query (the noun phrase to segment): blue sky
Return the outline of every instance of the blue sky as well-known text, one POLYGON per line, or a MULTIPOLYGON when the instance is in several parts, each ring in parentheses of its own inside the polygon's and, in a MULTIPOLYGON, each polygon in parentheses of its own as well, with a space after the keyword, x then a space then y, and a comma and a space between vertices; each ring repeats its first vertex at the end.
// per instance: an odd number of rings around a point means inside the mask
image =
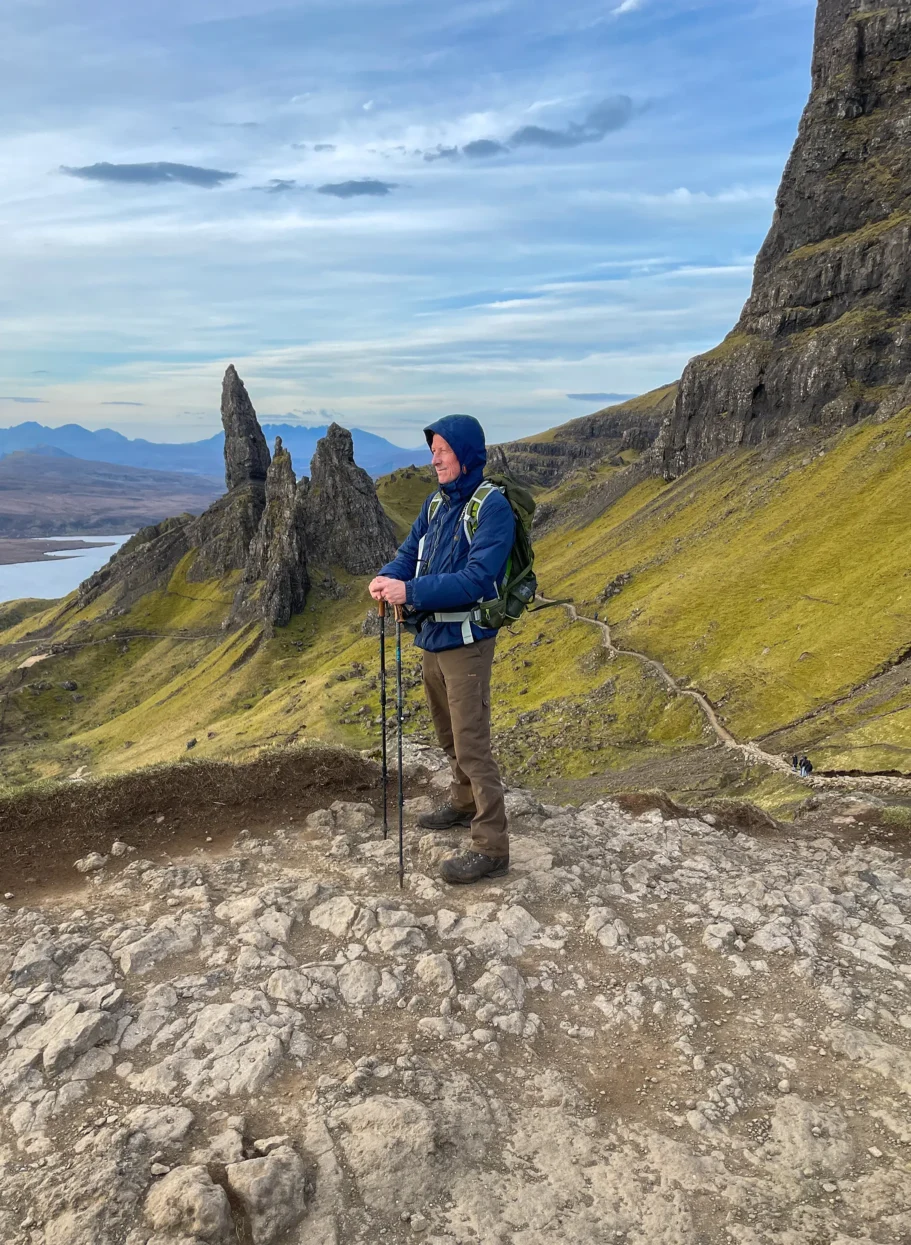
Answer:
POLYGON ((319 423, 327 416, 415 445, 428 418, 453 409, 476 413, 493 440, 531 433, 603 405, 600 395, 636 394, 676 378, 690 356, 715 344, 734 323, 750 286, 752 260, 771 221, 774 193, 808 92, 813 0, 183 0, 180 5, 153 0, 5 0, 0 16, 4 65, 0 94, 0 424, 75 422, 163 440, 194 440, 216 431, 221 374, 234 361, 261 415, 319 423))

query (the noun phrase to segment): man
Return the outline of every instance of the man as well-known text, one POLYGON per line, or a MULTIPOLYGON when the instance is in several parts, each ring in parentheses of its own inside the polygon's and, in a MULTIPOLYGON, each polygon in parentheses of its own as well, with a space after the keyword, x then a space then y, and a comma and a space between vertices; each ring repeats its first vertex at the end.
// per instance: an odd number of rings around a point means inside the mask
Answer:
POLYGON ((495 488, 485 496, 476 514, 476 527, 470 538, 465 510, 482 481, 487 454, 483 430, 477 420, 468 415, 450 415, 424 429, 440 489, 427 497, 419 516, 393 561, 383 568, 368 588, 374 599, 408 607, 422 623, 415 642, 421 648, 424 690, 439 742, 449 757, 452 773, 449 802, 437 812, 419 817, 420 827, 443 831, 459 826, 472 827, 472 849, 443 862, 440 875, 449 883, 473 883, 484 877, 500 877, 508 871, 509 849, 503 787, 490 742, 490 687, 496 632, 478 626, 469 615, 475 606, 498 595, 515 536, 515 520, 508 500, 495 488))

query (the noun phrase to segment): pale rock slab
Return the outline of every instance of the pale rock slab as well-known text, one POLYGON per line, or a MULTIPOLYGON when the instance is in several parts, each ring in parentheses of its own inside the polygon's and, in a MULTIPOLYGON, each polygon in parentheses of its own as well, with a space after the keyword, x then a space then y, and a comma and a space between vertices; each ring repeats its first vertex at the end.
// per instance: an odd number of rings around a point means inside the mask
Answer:
POLYGON ((911 1053, 886 1041, 874 1034, 851 1025, 831 1025, 826 1032, 826 1037, 832 1049, 862 1064, 871 1070, 892 1081, 903 1093, 911 1095, 911 1053))
POLYGON ((192 949, 198 938, 198 928, 189 922, 176 922, 166 917, 161 919, 143 936, 123 949, 120 954, 120 967, 124 974, 147 972, 164 959, 174 955, 184 954, 192 949))
POLYGON ((113 982, 115 975, 115 965, 106 952, 99 948, 90 948, 80 954, 64 973, 62 978, 63 984, 70 988, 85 988, 98 986, 113 982))
POLYGON ((153 1230, 198 1239, 209 1245, 229 1245, 234 1235, 229 1203, 225 1191, 214 1183, 204 1166, 181 1166, 170 1172, 150 1190, 145 1203, 144 1214, 146 1221, 153 1230))
POLYGON ((143 1000, 136 1018, 121 1037, 120 1044, 122 1050, 132 1050, 143 1043, 152 1039, 173 1017, 179 1000, 175 990, 167 985, 157 985, 150 989, 143 1000))
POLYGON ((270 975, 266 984, 266 993, 273 998, 297 1006, 301 1006, 315 1009, 335 1001, 338 989, 338 976, 335 969, 328 966, 317 966, 305 970, 287 969, 280 969, 270 975))
POLYGON ((474 985, 475 992, 494 1006, 511 1012, 523 1009, 525 998, 525 983, 521 974, 512 965, 499 965, 486 972, 474 985))
POLYGON ((449 994, 455 986, 455 978, 451 962, 445 954, 428 952, 417 959, 414 969, 415 981, 428 993, 449 994))
POLYGON ((226 1170, 229 1185, 247 1212, 253 1237, 253 1245, 270 1245, 284 1239, 286 1234, 299 1223, 306 1213, 308 1200, 312 1194, 312 1184, 301 1158, 292 1148, 286 1146, 274 1149, 267 1156, 229 1165, 226 1170))
POLYGON ((381 983, 381 973, 372 965, 361 960, 356 960, 343 967, 338 974, 338 987, 340 996, 346 1004, 353 1006, 369 1006, 375 1002, 381 983))
POLYGON ((366 946, 371 953, 379 955, 390 955, 400 958, 405 958, 419 951, 425 950, 427 945, 425 935, 418 927, 410 926, 388 926, 377 930, 368 937, 366 946))
POLYGON ((40 937, 26 941, 15 954, 9 972, 12 983, 17 986, 40 981, 52 981, 58 974, 58 968, 54 958, 58 951, 58 945, 48 938, 40 937))
POLYGON ((154 1145, 161 1146, 175 1145, 185 1138, 194 1121, 193 1114, 187 1108, 175 1106, 163 1106, 143 1105, 135 1108, 127 1115, 126 1122, 133 1129, 144 1134, 154 1145))
POLYGON ((214 915, 218 920, 238 927, 258 916, 264 910, 264 904, 257 895, 243 896, 224 901, 215 908, 214 915))
POLYGON ((347 896, 339 896, 325 901, 312 909, 309 915, 310 923, 315 926, 324 930, 339 939, 345 938, 355 920, 358 910, 355 904, 347 896))
POLYGON ((108 857, 95 852, 91 852, 86 856, 80 859, 75 862, 75 867, 78 872, 85 875, 100 871, 108 862, 108 857))
POLYGON ((748 948, 769 953, 794 951, 794 945, 790 936, 791 927, 789 921, 785 918, 776 918, 759 929, 748 942, 748 948))
POLYGON ((44 1070, 51 1075, 61 1071, 74 1062, 77 1057, 99 1043, 109 1040, 116 1030, 116 1022, 109 1013, 101 1011, 81 1011, 81 1003, 67 1003, 41 1026, 28 1035, 25 1045, 31 1050, 40 1051, 44 1070))
POLYGON ((520 905, 511 905, 502 909, 498 918, 498 924, 516 945, 515 952, 510 948, 510 954, 518 954, 537 937, 541 930, 540 922, 525 908, 520 905))
POLYGON ((792 1171, 810 1169, 819 1174, 840 1177, 846 1173, 854 1158, 853 1147, 848 1139, 845 1121, 840 1112, 818 1108, 800 1098, 795 1094, 786 1094, 778 1103, 772 1118, 770 1136, 764 1148, 776 1164, 792 1171))
POLYGON ((382 1094, 350 1108, 341 1115, 341 1122, 345 1130, 340 1145, 363 1202, 371 1209, 382 1213, 398 1215, 405 1210, 411 1212, 433 1196, 439 1178, 440 1164, 437 1152, 433 1119, 425 1106, 414 1099, 395 1099, 382 1094))
POLYGON ((705 946, 711 950, 721 952, 729 950, 733 945, 736 933, 733 925, 728 922, 716 922, 707 926, 703 932, 702 941, 705 946))
POLYGON ((358 803, 342 801, 336 801, 329 807, 335 818, 335 830, 340 833, 355 833, 365 830, 372 825, 377 818, 372 806, 366 803, 358 803))

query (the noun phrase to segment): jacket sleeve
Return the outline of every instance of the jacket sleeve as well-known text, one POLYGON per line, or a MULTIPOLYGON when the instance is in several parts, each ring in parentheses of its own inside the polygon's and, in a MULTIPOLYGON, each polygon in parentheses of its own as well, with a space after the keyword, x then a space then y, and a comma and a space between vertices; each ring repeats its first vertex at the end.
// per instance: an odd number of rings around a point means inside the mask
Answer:
POLYGON ((409 534, 399 547, 394 559, 378 571, 378 575, 405 581, 411 580, 415 573, 420 539, 428 531, 428 521, 429 497, 425 502, 418 517, 415 521, 409 534))
POLYGON ((490 495, 480 510, 478 525, 465 565, 455 572, 423 575, 417 580, 412 579, 407 586, 407 603, 420 610, 433 611, 461 610, 494 596, 496 583, 503 571, 514 541, 515 521, 511 507, 505 497, 498 493, 490 495))

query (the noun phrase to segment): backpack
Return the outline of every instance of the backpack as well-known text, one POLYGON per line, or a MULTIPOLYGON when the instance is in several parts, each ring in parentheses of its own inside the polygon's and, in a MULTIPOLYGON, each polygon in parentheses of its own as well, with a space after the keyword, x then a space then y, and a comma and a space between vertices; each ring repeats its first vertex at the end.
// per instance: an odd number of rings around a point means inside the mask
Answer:
MULTIPOLYGON (((431 616, 438 621, 462 621, 463 627, 472 622, 482 628, 496 630, 517 621, 534 600, 537 590, 531 534, 535 502, 531 492, 507 473, 492 473, 484 479, 464 507, 462 521, 467 541, 471 543, 477 531, 484 502, 494 492, 501 492, 510 504, 515 520, 515 537, 506 565, 499 594, 490 600, 480 602, 468 614, 431 616)), ((430 502, 428 517, 431 523, 444 500, 438 492, 430 502)), ((416 573, 420 575, 421 547, 416 573)))

